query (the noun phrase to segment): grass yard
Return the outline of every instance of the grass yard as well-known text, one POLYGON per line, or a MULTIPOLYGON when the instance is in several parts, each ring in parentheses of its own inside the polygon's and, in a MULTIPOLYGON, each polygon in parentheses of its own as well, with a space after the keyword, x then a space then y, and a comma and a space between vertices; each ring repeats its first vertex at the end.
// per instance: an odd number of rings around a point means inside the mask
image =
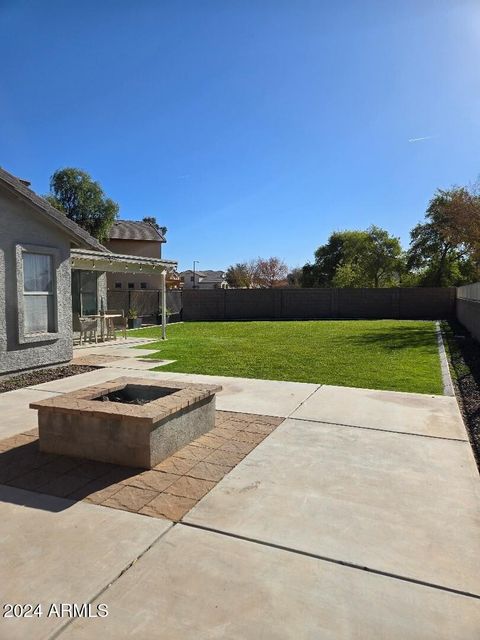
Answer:
MULTIPOLYGON (((158 352, 148 357, 160 359, 175 359, 174 363, 157 369, 178 372, 304 382, 437 394, 442 394, 441 374, 434 323, 422 321, 371 320, 348 321, 195 322, 171 325, 167 329, 168 341, 145 345, 149 349, 158 347, 158 352)), ((152 327, 129 332, 131 336, 160 338, 161 327, 152 327)))

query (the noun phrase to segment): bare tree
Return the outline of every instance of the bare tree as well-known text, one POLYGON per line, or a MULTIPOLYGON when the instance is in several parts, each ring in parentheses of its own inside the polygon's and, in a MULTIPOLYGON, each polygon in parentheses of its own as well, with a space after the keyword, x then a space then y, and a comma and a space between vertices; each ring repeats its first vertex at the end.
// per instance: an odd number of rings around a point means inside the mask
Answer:
POLYGON ((276 286, 287 278, 288 270, 287 264, 277 257, 271 257, 266 259, 258 258, 255 265, 255 281, 257 285, 266 288, 271 288, 276 286))

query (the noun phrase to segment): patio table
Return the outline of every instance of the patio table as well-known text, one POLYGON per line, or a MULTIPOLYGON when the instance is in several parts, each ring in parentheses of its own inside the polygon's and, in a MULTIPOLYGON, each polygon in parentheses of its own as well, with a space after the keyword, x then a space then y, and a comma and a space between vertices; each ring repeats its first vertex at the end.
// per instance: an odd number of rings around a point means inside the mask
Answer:
POLYGON ((107 319, 117 318, 123 316, 120 314, 95 314, 86 316, 85 317, 91 318, 100 319, 100 337, 101 341, 105 341, 106 329, 106 325, 107 319))

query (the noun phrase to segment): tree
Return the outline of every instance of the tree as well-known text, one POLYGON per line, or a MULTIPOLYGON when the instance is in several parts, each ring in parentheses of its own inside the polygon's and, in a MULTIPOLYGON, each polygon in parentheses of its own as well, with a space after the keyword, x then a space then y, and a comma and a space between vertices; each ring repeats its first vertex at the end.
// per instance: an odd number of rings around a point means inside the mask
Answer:
POLYGON ((251 288, 253 284, 253 273, 251 268, 247 262, 242 263, 237 263, 229 267, 226 272, 226 280, 231 288, 251 288))
POLYGON ((162 235, 165 236, 168 230, 166 226, 160 226, 157 222, 156 217, 152 216, 147 216, 142 219, 143 222, 149 223, 154 226, 157 230, 159 230, 162 235))
POLYGON ((381 286, 389 286, 393 284, 398 284, 399 274, 402 267, 402 249, 398 238, 390 236, 387 231, 372 224, 367 231, 368 237, 367 251, 365 257, 365 267, 370 279, 373 279, 373 286, 377 288, 381 286))
POLYGON ((296 267, 291 270, 287 275, 287 279, 289 287, 302 287, 302 281, 303 275, 302 268, 296 267))
POLYGON ((398 283, 402 267, 402 251, 399 239, 391 236, 387 231, 375 226, 371 226, 366 231, 350 230, 332 233, 326 244, 319 247, 315 252, 315 262, 304 266, 302 270, 302 287, 370 287, 391 286, 398 283))
POLYGON ((458 286, 479 278, 480 238, 480 197, 476 192, 465 187, 454 187, 448 190, 437 190, 430 202, 426 212, 425 222, 417 224, 411 232, 411 240, 407 258, 408 268, 415 271, 420 286, 458 286))
POLYGON ((248 262, 238 262, 228 267, 226 274, 226 279, 229 285, 234 289, 251 289, 254 287, 258 286, 257 279, 257 260, 251 260, 248 262))
POLYGON ((106 197, 99 183, 92 180, 89 174, 84 171, 74 168, 65 168, 55 172, 52 176, 50 182, 50 194, 46 197, 51 205, 63 212, 72 220, 101 242, 108 238, 108 233, 118 214, 119 208, 117 203, 106 197))
POLYGON ((280 285, 287 278, 288 272, 288 267, 282 260, 276 257, 272 257, 267 259, 258 258, 247 262, 237 263, 229 267, 226 272, 226 278, 229 285, 233 288, 269 288, 280 285))
POLYGON ((277 286, 286 279, 288 272, 288 267, 279 257, 272 257, 267 259, 258 258, 256 264, 256 270, 255 279, 258 286, 266 288, 271 288, 277 286))

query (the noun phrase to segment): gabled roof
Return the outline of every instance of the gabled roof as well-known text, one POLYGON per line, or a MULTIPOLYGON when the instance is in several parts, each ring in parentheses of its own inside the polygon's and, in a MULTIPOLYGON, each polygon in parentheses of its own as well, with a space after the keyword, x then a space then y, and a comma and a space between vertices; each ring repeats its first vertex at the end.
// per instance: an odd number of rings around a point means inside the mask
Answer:
POLYGON ((139 240, 150 241, 165 242, 165 238, 157 228, 152 224, 148 222, 138 221, 128 221, 118 220, 112 226, 109 233, 109 240, 139 240))
POLYGON ((0 186, 4 187, 9 191, 29 204, 40 214, 56 226, 61 228, 77 245, 93 249, 99 251, 106 251, 105 247, 86 231, 70 219, 64 214, 49 204, 47 200, 39 196, 27 186, 28 182, 17 177, 9 173, 0 167, 0 186))

